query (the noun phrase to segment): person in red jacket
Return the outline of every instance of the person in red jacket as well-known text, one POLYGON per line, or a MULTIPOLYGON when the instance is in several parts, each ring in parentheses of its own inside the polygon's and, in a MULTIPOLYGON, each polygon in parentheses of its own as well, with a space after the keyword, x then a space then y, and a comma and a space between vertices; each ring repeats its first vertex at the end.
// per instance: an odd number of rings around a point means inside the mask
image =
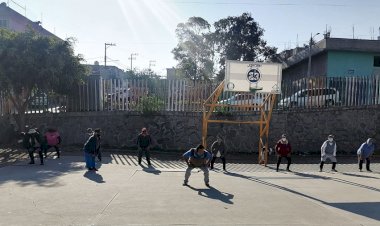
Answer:
POLYGON ((275 148, 278 158, 276 171, 278 172, 282 157, 285 157, 287 160, 287 171, 292 171, 289 169, 291 162, 291 146, 285 134, 283 134, 281 138, 277 143, 275 148))

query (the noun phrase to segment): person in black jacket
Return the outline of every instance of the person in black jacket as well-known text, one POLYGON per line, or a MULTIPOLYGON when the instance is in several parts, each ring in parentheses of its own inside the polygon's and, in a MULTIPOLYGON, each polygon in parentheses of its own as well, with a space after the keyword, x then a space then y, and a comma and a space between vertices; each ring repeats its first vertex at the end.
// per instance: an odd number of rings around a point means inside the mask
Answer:
POLYGON ((40 133, 34 128, 32 128, 27 131, 27 132, 23 134, 24 136, 23 142, 23 146, 28 150, 28 155, 29 153, 30 160, 29 164, 35 164, 34 157, 34 153, 37 149, 39 154, 40 160, 40 165, 44 165, 43 159, 42 148, 41 146, 42 142, 42 138, 40 133))
POLYGON ((149 166, 151 165, 150 158, 150 146, 152 145, 152 141, 151 137, 148 133, 146 127, 142 128, 141 132, 138 136, 137 140, 137 144, 139 148, 138 155, 138 164, 141 165, 143 151, 145 154, 145 155, 147 162, 149 166))
POLYGON ((226 154, 226 150, 225 145, 221 137, 219 136, 218 136, 216 141, 213 143, 211 147, 211 151, 213 156, 211 161, 211 165, 210 169, 213 169, 214 167, 214 163, 217 157, 221 158, 223 165, 223 170, 226 171, 226 160, 225 158, 226 154))

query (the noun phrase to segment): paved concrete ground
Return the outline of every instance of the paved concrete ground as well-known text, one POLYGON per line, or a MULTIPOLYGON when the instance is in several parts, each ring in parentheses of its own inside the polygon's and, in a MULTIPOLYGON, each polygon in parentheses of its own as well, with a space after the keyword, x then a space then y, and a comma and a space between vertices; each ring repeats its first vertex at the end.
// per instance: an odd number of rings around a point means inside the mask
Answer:
MULTIPOLYGON (((182 225, 347 225, 380 225, 380 163, 374 163, 372 167, 373 172, 358 172, 356 164, 349 162, 338 165, 338 174, 329 171, 331 165, 327 164, 325 172, 318 172, 318 164, 293 164, 291 173, 285 171, 275 172, 273 163, 265 167, 255 164, 251 164, 235 159, 228 167, 228 172, 217 170, 210 172, 211 188, 204 186, 202 173, 194 170, 188 186, 182 186, 185 164, 175 156, 158 156, 153 159, 153 166, 149 168, 145 164, 138 166, 135 154, 107 153, 98 172, 89 172, 85 170, 82 156, 77 152, 65 153, 61 159, 55 159, 54 153, 50 154, 44 166, 36 165, 28 165, 25 153, 9 150, 6 155, 0 155, 2 166, 0 170, 0 225, 125 225, 129 224, 182 225)), ((221 164, 217 163, 216 168, 221 169, 221 164)), ((300 157, 294 162, 302 162, 300 157)))

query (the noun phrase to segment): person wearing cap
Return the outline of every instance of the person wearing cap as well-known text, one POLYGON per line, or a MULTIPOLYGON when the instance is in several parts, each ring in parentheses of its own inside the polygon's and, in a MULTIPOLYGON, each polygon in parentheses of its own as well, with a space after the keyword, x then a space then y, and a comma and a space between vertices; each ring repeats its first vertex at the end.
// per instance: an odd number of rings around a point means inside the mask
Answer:
POLYGON ((281 163, 282 158, 285 157, 287 160, 287 171, 291 172, 290 168, 291 162, 291 146, 285 134, 284 133, 281 137, 281 138, 277 143, 275 147, 276 152, 278 157, 276 170, 277 172, 279 171, 279 167, 281 163))
POLYGON ((93 133, 89 138, 84 145, 84 152, 86 164, 86 168, 89 170, 92 170, 97 171, 96 167, 95 166, 95 158, 97 150, 100 148, 100 129, 95 129, 93 133))
POLYGON ((366 162, 366 170, 370 172, 372 172, 370 168, 370 159, 374 152, 375 146, 374 142, 375 142, 373 138, 368 138, 367 141, 362 144, 357 151, 358 158, 359 162, 359 170, 362 171, 362 166, 365 159, 366 162))
POLYGON ((337 160, 336 159, 336 154, 337 146, 335 140, 334 142, 334 137, 333 135, 329 135, 327 140, 325 141, 324 142, 321 147, 321 155, 320 172, 322 172, 325 161, 329 158, 332 163, 332 171, 337 172, 336 167, 337 160))
POLYGON ((42 138, 39 132, 34 128, 30 128, 25 134, 23 143, 25 148, 28 150, 28 155, 29 153, 30 160, 29 164, 35 164, 34 157, 34 153, 37 149, 40 159, 40 165, 44 165, 42 150, 41 146, 42 140, 42 138))
POLYGON ((226 150, 225 145, 222 138, 219 136, 218 136, 216 141, 211 145, 211 152, 213 157, 212 157, 210 169, 212 170, 214 167, 214 163, 216 159, 216 158, 220 158, 222 160, 223 166, 223 170, 226 171, 226 160, 225 158, 226 154, 226 150))
POLYGON ((139 148, 138 155, 138 164, 141 165, 142 158, 143 152, 144 152, 147 162, 147 163, 150 167, 151 164, 150 159, 150 147, 152 144, 152 139, 150 135, 148 133, 146 127, 142 128, 141 133, 138 135, 137 140, 137 144, 139 148))
POLYGON ((196 148, 192 148, 183 154, 183 158, 185 159, 187 166, 185 177, 183 185, 186 186, 188 185, 188 181, 191 174, 192 169, 197 168, 198 168, 203 171, 204 175, 204 182, 207 187, 209 187, 209 171, 207 166, 210 161, 212 157, 212 156, 209 152, 205 150, 204 146, 200 144, 196 148))

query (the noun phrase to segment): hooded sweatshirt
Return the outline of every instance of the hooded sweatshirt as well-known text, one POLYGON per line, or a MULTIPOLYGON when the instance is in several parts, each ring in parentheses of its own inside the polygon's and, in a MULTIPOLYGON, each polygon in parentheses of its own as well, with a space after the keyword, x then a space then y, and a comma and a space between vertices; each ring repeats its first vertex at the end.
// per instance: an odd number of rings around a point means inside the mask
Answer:
POLYGON ((368 143, 373 140, 370 137, 368 140, 361 145, 357 152, 357 154, 362 156, 363 158, 367 158, 371 156, 373 154, 375 147, 374 143, 372 141, 371 144, 368 144, 368 143))

